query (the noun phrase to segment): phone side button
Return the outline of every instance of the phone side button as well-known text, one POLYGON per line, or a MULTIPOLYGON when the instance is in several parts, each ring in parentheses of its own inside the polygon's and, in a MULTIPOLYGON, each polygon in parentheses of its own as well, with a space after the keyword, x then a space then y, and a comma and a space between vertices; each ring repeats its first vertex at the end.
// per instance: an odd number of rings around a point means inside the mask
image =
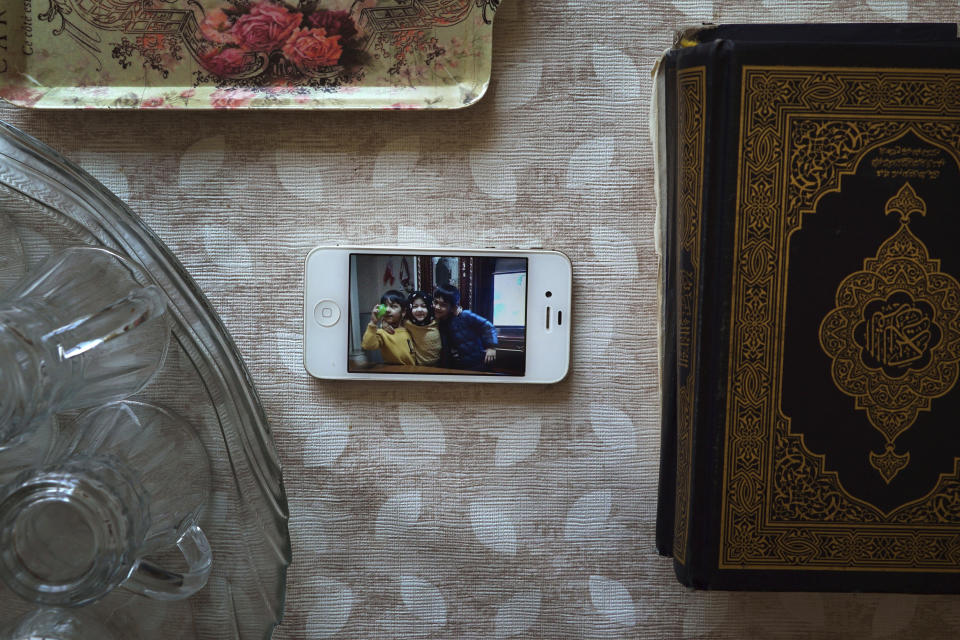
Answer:
POLYGON ((316 304, 314 311, 314 317, 316 322, 322 326, 327 327, 333 326, 339 321, 341 314, 340 308, 333 300, 322 300, 316 304))

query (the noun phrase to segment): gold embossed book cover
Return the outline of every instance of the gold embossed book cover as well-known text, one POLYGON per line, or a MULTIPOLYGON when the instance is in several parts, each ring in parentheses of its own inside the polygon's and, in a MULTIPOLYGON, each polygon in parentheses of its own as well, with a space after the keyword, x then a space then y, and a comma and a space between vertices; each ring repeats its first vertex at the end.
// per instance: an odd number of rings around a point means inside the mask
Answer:
POLYGON ((660 552, 673 558, 680 581, 696 588, 922 592, 960 592, 960 231, 960 58, 955 25, 787 25, 710 27, 682 34, 660 64, 657 93, 661 176, 663 438, 657 537, 660 552))

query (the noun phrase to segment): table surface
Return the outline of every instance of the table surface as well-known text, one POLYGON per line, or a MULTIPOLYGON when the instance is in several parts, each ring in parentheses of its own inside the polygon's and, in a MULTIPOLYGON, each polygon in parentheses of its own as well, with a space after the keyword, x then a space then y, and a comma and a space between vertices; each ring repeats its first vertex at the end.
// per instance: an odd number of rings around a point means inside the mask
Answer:
POLYGON ((505 2, 497 13, 492 88, 476 107, 454 112, 329 113, 35 112, 0 105, 0 118, 46 142, 88 170, 136 210, 188 267, 231 332, 259 390, 284 467, 294 559, 289 574, 285 619, 274 638, 706 638, 940 638, 960 633, 960 599, 941 596, 719 593, 686 592, 674 579, 671 564, 653 551, 659 445, 653 168, 647 125, 652 66, 677 27, 703 22, 957 20, 956 3, 859 0, 724 3, 714 0, 505 2), (322 382, 309 378, 301 364, 302 264, 312 246, 338 243, 362 245, 541 246, 564 250, 575 262, 575 299, 572 373, 564 382, 547 387, 367 382, 322 382))

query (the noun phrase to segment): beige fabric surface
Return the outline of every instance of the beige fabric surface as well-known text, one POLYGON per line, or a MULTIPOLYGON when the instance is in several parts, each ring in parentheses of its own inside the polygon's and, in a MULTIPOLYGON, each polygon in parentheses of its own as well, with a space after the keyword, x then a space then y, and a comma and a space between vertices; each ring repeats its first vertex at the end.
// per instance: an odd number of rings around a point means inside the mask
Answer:
POLYGON ((956 20, 958 3, 890 1, 775 2, 577 0, 505 1, 495 19, 494 81, 484 101, 466 111, 365 113, 183 113, 31 112, 0 106, 0 117, 66 154, 129 203, 174 251, 201 285, 235 339, 257 384, 284 467, 294 559, 289 575, 285 621, 273 636, 279 640, 327 638, 943 638, 960 634, 960 599, 934 596, 717 593, 688 593, 674 581, 671 564, 653 551, 659 441, 656 363, 656 257, 653 244, 654 174, 647 125, 651 67, 676 28, 701 21, 956 20), (573 370, 566 381, 549 387, 321 382, 308 377, 301 364, 302 263, 309 248, 335 243, 485 247, 529 244, 564 250, 574 261, 573 370))

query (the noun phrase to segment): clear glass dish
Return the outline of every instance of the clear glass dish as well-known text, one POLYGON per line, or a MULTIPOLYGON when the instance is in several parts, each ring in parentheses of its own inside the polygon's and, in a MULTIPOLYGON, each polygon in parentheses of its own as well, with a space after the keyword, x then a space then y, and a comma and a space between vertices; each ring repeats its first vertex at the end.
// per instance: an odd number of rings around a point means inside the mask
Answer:
MULTIPOLYGON (((82 612, 106 623, 119 637, 142 639, 268 639, 283 615, 286 571, 291 559, 287 505, 280 465, 263 409, 247 371, 232 340, 196 284, 175 257, 124 203, 90 176, 42 143, 0 122, 0 249, 7 248, 0 265, 0 286, 53 251, 75 245, 105 246, 139 264, 168 296, 174 332, 165 364, 155 380, 134 398, 166 406, 195 424, 213 463, 212 493, 200 521, 211 542, 215 562, 209 584, 196 596, 176 603, 145 599, 121 588, 82 612)), ((35 609, 0 585, 0 630, 35 609)), ((61 425, 69 424, 72 414, 58 416, 61 425)))

